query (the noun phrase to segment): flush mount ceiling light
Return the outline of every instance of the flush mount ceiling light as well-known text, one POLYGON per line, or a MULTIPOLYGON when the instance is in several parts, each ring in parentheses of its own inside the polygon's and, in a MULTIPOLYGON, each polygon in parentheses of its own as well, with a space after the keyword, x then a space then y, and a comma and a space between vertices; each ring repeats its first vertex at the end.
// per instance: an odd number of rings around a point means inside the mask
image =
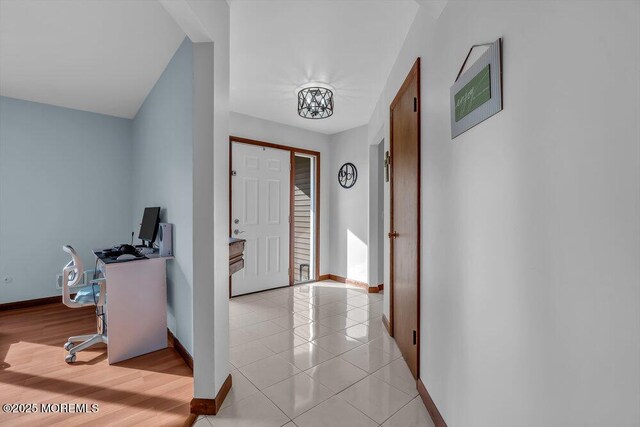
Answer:
POLYGON ((301 117, 309 119, 320 119, 327 118, 333 115, 334 105, 334 93, 331 87, 327 85, 310 84, 303 87, 298 88, 297 92, 298 100, 298 113, 301 117))

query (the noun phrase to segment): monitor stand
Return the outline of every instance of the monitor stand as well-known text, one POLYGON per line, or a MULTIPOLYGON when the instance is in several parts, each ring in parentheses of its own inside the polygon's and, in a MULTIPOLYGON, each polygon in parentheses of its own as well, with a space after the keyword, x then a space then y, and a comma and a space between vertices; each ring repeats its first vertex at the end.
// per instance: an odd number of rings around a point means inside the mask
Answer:
POLYGON ((141 240, 142 242, 142 244, 140 245, 136 245, 137 248, 152 248, 153 250, 153 244, 149 241, 147 245, 145 242, 145 240, 141 240))

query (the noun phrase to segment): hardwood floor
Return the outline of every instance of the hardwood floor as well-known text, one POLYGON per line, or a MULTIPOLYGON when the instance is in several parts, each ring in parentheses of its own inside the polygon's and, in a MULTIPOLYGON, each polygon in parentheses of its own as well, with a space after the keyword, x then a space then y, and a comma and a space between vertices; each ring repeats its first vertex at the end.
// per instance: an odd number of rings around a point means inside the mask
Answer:
POLYGON ((0 425, 18 426, 63 425, 67 426, 84 425, 182 425, 189 415, 189 404, 193 394, 192 371, 173 348, 168 348, 109 366, 106 359, 106 349, 103 345, 77 354, 77 362, 70 366, 64 362, 65 351, 62 347, 68 336, 94 333, 96 325, 93 308, 70 309, 59 303, 0 312, 0 404, 10 403, 37 404, 38 414, 17 414, 0 412, 0 425), (41 413, 41 404, 70 404, 98 404, 98 411, 94 413, 41 413))

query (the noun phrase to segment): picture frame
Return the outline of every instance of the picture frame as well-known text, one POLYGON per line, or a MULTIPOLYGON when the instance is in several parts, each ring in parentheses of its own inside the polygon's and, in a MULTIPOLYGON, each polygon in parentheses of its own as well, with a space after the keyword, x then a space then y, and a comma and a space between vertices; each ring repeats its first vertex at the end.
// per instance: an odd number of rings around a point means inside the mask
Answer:
POLYGON ((502 110, 503 106, 502 97, 502 39, 498 38, 495 42, 472 46, 450 91, 450 103, 451 135, 453 139, 502 110), (473 49, 480 46, 490 46, 463 74, 462 72, 473 49))

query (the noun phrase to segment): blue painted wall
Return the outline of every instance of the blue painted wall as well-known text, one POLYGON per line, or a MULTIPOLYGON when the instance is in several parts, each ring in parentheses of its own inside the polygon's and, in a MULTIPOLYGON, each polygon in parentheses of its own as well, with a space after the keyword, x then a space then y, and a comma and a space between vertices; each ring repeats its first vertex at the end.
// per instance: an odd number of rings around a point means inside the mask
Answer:
POLYGON ((130 120, 4 97, 0 97, 0 303, 61 295, 56 286, 56 277, 68 261, 68 255, 62 251, 63 244, 72 244, 83 256, 86 269, 93 268, 92 248, 130 240, 132 199, 131 178, 131 140, 132 124, 130 120), (10 283, 4 283, 4 277, 10 277, 10 283))
POLYGON ((133 120, 133 180, 132 227, 138 230, 144 206, 162 206, 161 221, 174 224, 174 240, 175 260, 167 262, 168 305, 169 309, 168 326, 192 355, 192 347, 193 249, 193 145, 192 141, 193 61, 192 42, 185 38, 133 120))

